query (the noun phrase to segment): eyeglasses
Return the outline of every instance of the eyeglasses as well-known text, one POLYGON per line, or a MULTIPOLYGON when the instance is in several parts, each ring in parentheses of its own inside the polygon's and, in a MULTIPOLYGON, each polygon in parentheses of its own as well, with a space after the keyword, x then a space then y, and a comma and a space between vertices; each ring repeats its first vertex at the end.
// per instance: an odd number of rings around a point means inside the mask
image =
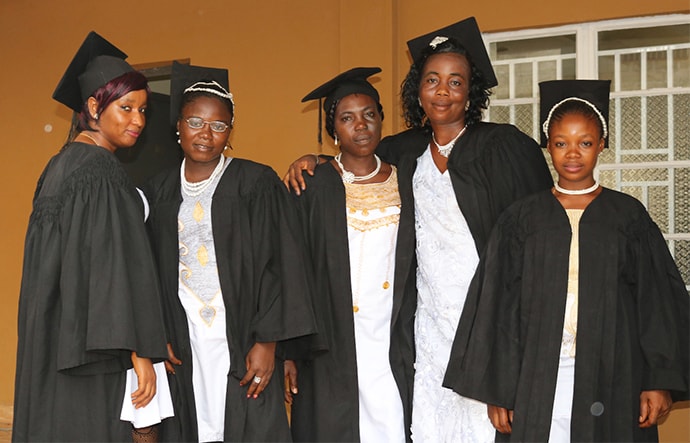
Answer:
POLYGON ((221 133, 225 132, 229 127, 227 123, 220 121, 206 121, 199 117, 191 117, 184 119, 190 129, 201 129, 206 124, 208 124, 212 131, 216 132, 221 133))

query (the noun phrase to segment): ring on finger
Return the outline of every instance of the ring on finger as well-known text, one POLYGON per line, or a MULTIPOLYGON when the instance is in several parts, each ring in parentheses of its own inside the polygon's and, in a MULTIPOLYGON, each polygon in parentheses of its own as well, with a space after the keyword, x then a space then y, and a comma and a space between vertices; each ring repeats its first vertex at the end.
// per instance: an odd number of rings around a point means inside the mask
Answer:
POLYGON ((259 384, 261 382, 262 378, 258 376, 254 376, 253 381, 254 383, 259 384))

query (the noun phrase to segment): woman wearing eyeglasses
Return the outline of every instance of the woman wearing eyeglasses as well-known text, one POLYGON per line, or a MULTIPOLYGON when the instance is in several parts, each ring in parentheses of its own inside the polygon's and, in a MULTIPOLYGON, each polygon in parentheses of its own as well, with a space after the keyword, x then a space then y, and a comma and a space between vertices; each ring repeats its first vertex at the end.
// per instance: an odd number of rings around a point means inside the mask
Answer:
POLYGON ((168 441, 290 441, 290 434, 283 399, 281 377, 274 377, 276 342, 313 332, 313 318, 306 297, 308 292, 292 216, 284 211, 293 210, 288 195, 274 171, 266 166, 224 155, 234 118, 234 102, 228 87, 228 70, 188 66, 175 63, 172 70, 171 111, 184 156, 181 166, 156 176, 144 189, 151 206, 150 224, 154 249, 158 259, 169 344, 168 371, 176 416, 161 428, 161 439, 168 441))

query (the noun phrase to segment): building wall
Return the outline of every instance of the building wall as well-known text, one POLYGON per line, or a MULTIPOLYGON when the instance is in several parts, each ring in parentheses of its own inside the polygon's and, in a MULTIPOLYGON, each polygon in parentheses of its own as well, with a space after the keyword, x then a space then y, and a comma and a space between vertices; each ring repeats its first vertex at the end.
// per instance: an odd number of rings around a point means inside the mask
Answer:
MULTIPOLYGON (((383 71, 376 79, 386 113, 384 136, 402 129, 397 91, 410 63, 404 41, 470 15, 475 15, 483 31, 489 32, 618 18, 690 11, 688 0, 663 0, 622 2, 611 0, 585 0, 565 6, 562 2, 523 1, 461 2, 446 0, 292 0, 265 0, 260 2, 232 0, 206 0, 198 6, 186 1, 124 0, 117 2, 88 2, 81 0, 26 0, 0 2, 0 53, 7 65, 0 73, 0 133, 4 135, 0 168, 0 198, 4 205, 0 225, 3 249, 0 261, 5 277, 0 284, 0 353, 6 357, 0 360, 0 406, 12 404, 16 341, 16 320, 24 237, 36 180, 49 158, 56 153, 66 138, 71 113, 49 97, 78 45, 90 30, 95 30, 129 54, 130 63, 137 64, 189 58, 192 64, 226 67, 230 70, 230 85, 237 102, 236 126, 231 136, 232 154, 271 165, 282 175, 290 161, 302 153, 318 151, 333 152, 330 139, 320 148, 316 142, 317 103, 300 104, 300 99, 315 86, 339 72, 354 66, 381 66, 383 71)), ((687 426, 669 437, 688 441, 688 406, 672 414, 687 426)))

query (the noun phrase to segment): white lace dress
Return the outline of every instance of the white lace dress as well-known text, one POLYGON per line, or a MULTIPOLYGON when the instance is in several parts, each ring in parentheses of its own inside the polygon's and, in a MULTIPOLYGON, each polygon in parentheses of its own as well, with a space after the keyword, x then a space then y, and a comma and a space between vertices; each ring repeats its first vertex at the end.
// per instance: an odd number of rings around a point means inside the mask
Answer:
POLYGON ((418 160, 413 182, 415 205, 416 252, 418 261, 417 279, 418 301, 415 324, 415 340, 416 354, 412 420, 412 437, 415 442, 441 443, 446 442, 488 442, 494 440, 495 431, 488 418, 485 404, 458 395, 451 390, 441 387, 448 361, 451 347, 470 283, 478 262, 476 247, 464 217, 458 205, 448 172, 440 174, 428 148, 418 160))

